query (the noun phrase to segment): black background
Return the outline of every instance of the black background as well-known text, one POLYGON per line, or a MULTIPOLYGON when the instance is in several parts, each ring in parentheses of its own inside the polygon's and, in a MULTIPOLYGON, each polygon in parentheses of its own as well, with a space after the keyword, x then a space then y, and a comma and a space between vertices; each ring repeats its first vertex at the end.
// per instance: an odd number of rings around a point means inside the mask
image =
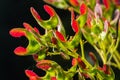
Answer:
MULTIPOLYGON (((42 0, 0 0, 0 80, 28 80, 28 79, 24 73, 24 70, 32 67, 33 65, 34 67, 34 62, 31 56, 22 57, 18 56, 13 53, 14 48, 22 44, 23 45, 27 45, 27 43, 26 39, 22 38, 18 39, 14 38, 9 35, 9 30, 15 27, 23 27, 22 24, 23 22, 27 22, 31 24, 32 25, 39 26, 36 23, 36 22, 32 16, 29 9, 31 6, 35 7, 41 13, 43 9, 42 8, 44 7, 42 7, 44 3, 43 4, 42 0)), ((42 16, 44 15, 42 14, 41 14, 42 16)), ((34 69, 34 68, 35 67, 31 68, 34 69)))
MULTIPOLYGON (((45 3, 41 0, 0 0, 0 80, 28 80, 24 72, 25 69, 30 69, 34 70, 37 69, 33 66, 35 66, 35 63, 31 56, 18 56, 13 53, 14 49, 18 46, 20 45, 25 46, 27 46, 27 39, 24 38, 24 37, 17 39, 10 36, 9 33, 10 29, 17 27, 23 27, 23 22, 27 22, 31 24, 33 26, 37 26, 35 27, 39 28, 39 29, 42 34, 44 30, 41 28, 39 26, 33 17, 30 12, 30 8, 31 6, 35 8, 44 20, 49 18, 49 15, 44 11, 43 6, 45 3)), ((61 17, 61 19, 65 21, 65 22, 62 23, 66 26, 67 22, 70 23, 70 13, 68 11, 60 10, 61 11, 57 10, 56 11, 61 17), (68 18, 69 16, 69 20, 68 18)), ((72 32, 72 29, 68 29, 70 30, 66 33, 70 33, 71 30, 72 32)), ((67 66, 67 64, 64 64, 64 66, 67 66)), ((40 75, 43 75, 43 73, 40 73, 40 75)), ((70 24, 67 25, 70 26, 70 24)))
MULTIPOLYGON (((25 57, 18 56, 13 53, 14 48, 15 48, 20 45, 26 46, 27 44, 27 40, 24 38, 17 39, 10 36, 9 34, 9 30, 15 27, 22 27, 23 22, 27 22, 31 24, 33 26, 39 27, 35 20, 32 16, 29 9, 30 9, 31 5, 32 6, 39 12, 43 19, 47 19, 49 18, 48 14, 46 14, 43 8, 43 6, 45 3, 41 0, 0 0, 0 80, 28 80, 28 79, 24 73, 24 70, 27 69, 35 69, 35 63, 31 56, 23 56, 25 57)), ((72 29, 70 28, 70 24, 67 24, 68 23, 70 23, 70 13, 68 11, 60 10, 60 12, 57 8, 56 11, 63 21, 63 23, 65 26, 67 23, 66 30, 67 29, 69 28, 68 32, 66 33, 70 34, 72 31, 72 29)), ((114 69, 119 76, 119 70, 115 69, 114 69)), ((43 29, 41 28, 39 28, 40 32, 42 31, 43 33, 43 29)), ((118 79, 115 80, 119 80, 120 78, 116 76, 118 79)))

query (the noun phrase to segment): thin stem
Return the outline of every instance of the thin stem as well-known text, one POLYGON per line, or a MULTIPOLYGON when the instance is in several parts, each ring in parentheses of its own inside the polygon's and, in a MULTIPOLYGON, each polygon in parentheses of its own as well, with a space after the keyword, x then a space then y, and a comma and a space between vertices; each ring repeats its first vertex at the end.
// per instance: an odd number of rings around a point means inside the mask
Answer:
POLYGON ((107 63, 110 64, 112 63, 110 62, 112 58, 113 58, 116 63, 116 64, 113 65, 113 63, 111 64, 115 67, 119 67, 120 69, 120 65, 119 56, 117 56, 118 54, 116 50, 113 54, 112 52, 111 55, 107 63), (117 54, 117 55, 116 56, 116 54, 117 54))
POLYGON ((112 48, 112 51, 113 51, 112 47, 113 48, 115 40, 114 42, 113 40, 106 54, 107 56, 110 52, 112 48))
MULTIPOLYGON (((111 55, 108 60, 108 64, 110 62, 112 58, 113 58, 118 65, 119 67, 120 65, 119 66, 120 62, 119 56, 120 56, 116 50, 118 46, 119 42, 119 38, 117 38, 117 41, 115 46, 112 50, 113 43, 116 41, 113 41, 112 45, 111 43, 111 47, 108 52, 110 52, 111 55)), ((116 66, 115 65, 115 67, 116 67, 116 66)))
POLYGON ((120 66, 120 63, 114 54, 113 57, 118 66, 120 66))
POLYGON ((115 50, 115 54, 117 58, 117 60, 118 58, 120 62, 120 55, 117 50, 116 52, 115 50))
POLYGON ((82 58, 83 62, 90 68, 92 68, 92 65, 84 58, 82 58))
POLYGON ((60 52, 48 52, 47 55, 48 56, 56 55, 60 55, 60 52))
POLYGON ((117 41, 114 48, 113 48, 115 41, 116 40, 112 41, 110 48, 108 50, 107 54, 108 56, 109 52, 112 52, 113 53, 117 48, 119 44, 119 38, 117 38, 117 41))
POLYGON ((119 69, 120 69, 120 68, 117 64, 113 63, 108 64, 112 66, 113 66, 119 69))
POLYGON ((84 44, 81 38, 80 40, 80 44, 81 48, 82 58, 85 58, 84 51, 84 45, 83 47, 84 44))
POLYGON ((92 67, 92 65, 85 59, 84 48, 84 43, 82 39, 80 39, 80 44, 81 48, 82 58, 86 65, 90 67, 92 67))
POLYGON ((113 56, 111 54, 107 62, 107 63, 111 63, 110 62, 113 56))
POLYGON ((103 62, 103 64, 106 64, 106 59, 105 61, 103 54, 102 56, 103 52, 98 49, 94 44, 93 46, 96 50, 100 56, 103 62))

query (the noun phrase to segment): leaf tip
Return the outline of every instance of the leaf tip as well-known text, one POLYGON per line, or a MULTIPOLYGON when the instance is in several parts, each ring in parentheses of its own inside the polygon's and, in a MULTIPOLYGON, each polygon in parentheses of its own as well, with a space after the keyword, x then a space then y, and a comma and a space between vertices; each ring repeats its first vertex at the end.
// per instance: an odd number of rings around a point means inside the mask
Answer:
POLYGON ((20 46, 18 47, 14 50, 14 53, 17 55, 25 55, 27 51, 26 48, 20 46))
POLYGON ((25 32, 21 30, 15 29, 13 29, 9 31, 9 34, 13 37, 18 37, 25 36, 25 32))
POLYGON ((53 8, 47 5, 44 5, 44 8, 45 10, 51 17, 55 15, 55 12, 53 8))

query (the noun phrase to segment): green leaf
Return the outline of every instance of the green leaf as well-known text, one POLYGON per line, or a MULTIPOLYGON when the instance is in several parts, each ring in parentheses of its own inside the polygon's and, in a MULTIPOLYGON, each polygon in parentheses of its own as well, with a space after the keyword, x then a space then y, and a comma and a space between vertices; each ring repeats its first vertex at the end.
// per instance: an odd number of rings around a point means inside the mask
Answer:
POLYGON ((81 33, 79 32, 77 33, 76 33, 74 37, 73 36, 72 41, 71 39, 69 43, 68 41, 68 46, 69 44, 68 48, 69 46, 72 50, 73 49, 79 45, 81 37, 81 33))
POLYGON ((82 27, 83 29, 84 24, 85 25, 87 18, 87 14, 83 14, 85 15, 80 15, 77 19, 78 23, 81 29, 82 27))
POLYGON ((24 55, 31 55, 37 53, 39 51, 40 51, 41 44, 40 43, 37 39, 38 38, 34 35, 36 34, 34 34, 31 32, 30 32, 27 30, 23 28, 15 28, 11 30, 10 33, 13 37, 19 37, 24 36, 28 39, 29 43, 27 47, 26 47, 23 53, 23 49, 24 49, 23 47, 19 47, 15 49, 15 54, 23 56, 24 55))
POLYGON ((66 0, 51 0, 53 1, 49 0, 43 0, 43 1, 56 7, 62 9, 67 9, 68 7, 68 3, 67 5, 66 0))
POLYGON ((57 15, 53 8, 47 5, 44 5, 44 8, 46 12, 50 15, 50 19, 46 20, 42 20, 40 16, 36 10, 32 7, 31 6, 30 10, 33 16, 40 26, 44 28, 45 29, 49 30, 54 29, 56 28, 59 22, 57 15))

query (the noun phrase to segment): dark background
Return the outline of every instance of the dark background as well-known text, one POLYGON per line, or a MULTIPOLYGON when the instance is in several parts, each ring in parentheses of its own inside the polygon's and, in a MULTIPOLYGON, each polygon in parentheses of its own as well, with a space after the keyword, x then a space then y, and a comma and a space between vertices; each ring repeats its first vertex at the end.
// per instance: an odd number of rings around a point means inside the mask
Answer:
MULTIPOLYGON (((10 36, 9 34, 9 30, 15 27, 22 27, 23 22, 27 22, 31 24, 33 26, 35 26, 39 28, 40 32, 43 32, 43 29, 39 27, 35 20, 32 16, 29 9, 32 6, 37 10, 43 19, 47 19, 49 18, 48 14, 44 11, 43 6, 45 3, 41 0, 0 0, 0 80, 28 80, 28 79, 24 73, 24 70, 27 69, 31 69, 35 70, 37 68, 33 67, 35 66, 35 63, 31 56, 23 56, 25 57, 18 56, 13 53, 14 48, 15 48, 20 45, 25 46, 27 45, 27 41, 24 37, 22 38, 17 39, 10 36)), ((70 23, 70 13, 67 11, 56 9, 56 11, 61 18, 63 22, 64 26, 65 25, 67 24, 67 29, 69 28, 68 32, 66 33, 70 34, 72 31, 71 27, 70 29, 70 24, 68 24, 66 23, 70 23)), ((118 80, 120 79, 118 76, 120 72, 116 69, 113 69, 116 71, 118 80)))
POLYGON ((14 38, 9 35, 9 30, 15 27, 23 27, 22 24, 23 22, 27 22, 31 24, 31 25, 38 26, 36 23, 36 22, 32 16, 29 9, 31 6, 35 7, 40 12, 43 17, 45 15, 41 13, 43 9, 42 8, 44 7, 42 7, 44 3, 43 4, 42 0, 0 0, 0 80, 28 80, 28 79, 24 73, 24 70, 27 69, 34 69, 34 61, 33 61, 31 56, 22 57, 18 56, 13 53, 14 48, 22 44, 23 46, 28 44, 25 38, 22 38, 18 39, 14 38))
MULTIPOLYGON (((0 0, 0 80, 28 80, 24 72, 25 69, 30 69, 34 70, 37 69, 33 66, 35 66, 35 63, 31 56, 18 56, 13 53, 14 49, 18 46, 20 45, 25 46, 27 46, 27 39, 26 39, 23 37, 18 39, 14 38, 9 35, 9 30, 16 27, 23 27, 23 22, 27 22, 31 24, 33 26, 35 26, 39 28, 40 32, 43 32, 43 29, 39 27, 39 26, 33 17, 30 12, 30 8, 31 6, 35 8, 44 20, 49 18, 49 15, 44 11, 43 6, 45 3, 41 0, 0 0)), ((67 17, 70 19, 70 13, 68 11, 60 10, 56 10, 58 13, 60 17, 61 15, 62 20, 67 21, 70 23, 67 17)), ((40 75, 44 75, 41 71, 40 75)), ((64 26, 66 23, 67 22, 63 22, 64 26)), ((71 30, 72 32, 71 28, 69 31, 71 30)))

